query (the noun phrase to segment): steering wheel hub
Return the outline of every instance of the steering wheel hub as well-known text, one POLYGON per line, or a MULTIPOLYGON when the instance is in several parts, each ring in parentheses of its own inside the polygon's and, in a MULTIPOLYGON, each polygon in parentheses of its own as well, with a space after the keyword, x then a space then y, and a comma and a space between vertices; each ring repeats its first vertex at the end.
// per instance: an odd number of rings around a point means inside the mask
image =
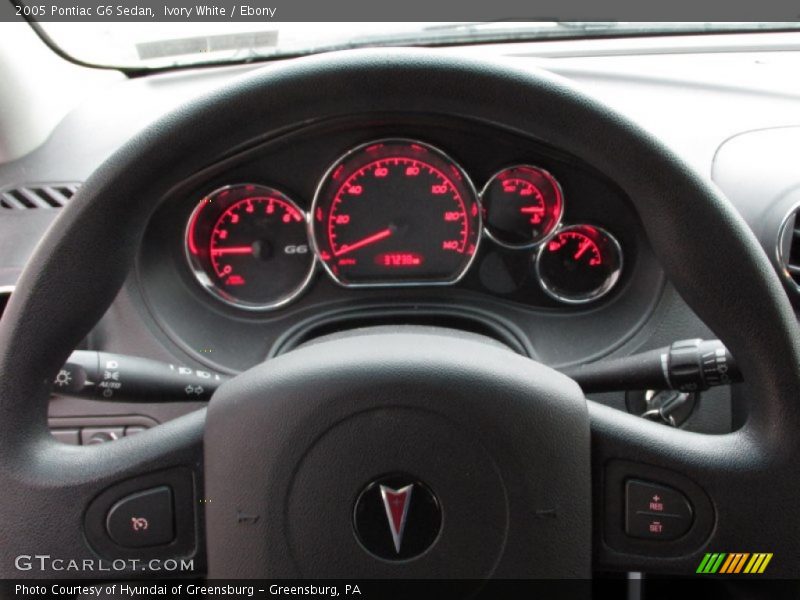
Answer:
POLYGON ((501 575, 507 577, 588 576, 590 552, 589 431, 585 400, 573 381, 479 337, 450 336, 445 329, 439 334, 370 332, 307 346, 256 368, 220 388, 209 407, 205 443, 209 566, 212 575, 238 569, 239 576, 338 577, 344 572, 359 577, 473 579, 501 575), (235 515, 241 511, 265 517, 253 525, 238 526, 235 515))

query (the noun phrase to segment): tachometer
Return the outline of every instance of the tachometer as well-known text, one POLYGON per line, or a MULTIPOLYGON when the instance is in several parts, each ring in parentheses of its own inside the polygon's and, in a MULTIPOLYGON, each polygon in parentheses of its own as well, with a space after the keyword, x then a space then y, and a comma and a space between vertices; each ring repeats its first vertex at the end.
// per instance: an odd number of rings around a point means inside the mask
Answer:
POLYGON ((418 285, 455 283, 463 276, 475 255, 481 232, 481 216, 476 192, 465 172, 442 152, 424 143, 399 139, 370 142, 349 152, 329 169, 319 186, 313 203, 311 227, 317 253, 324 267, 337 282, 346 286, 418 285))
POLYGON ((223 301, 238 307, 253 310, 266 310, 285 305, 303 290, 313 274, 314 256, 309 247, 305 213, 289 197, 277 190, 266 186, 243 184, 219 189, 211 193, 198 204, 190 218, 186 233, 186 254, 195 277, 204 288, 223 301))

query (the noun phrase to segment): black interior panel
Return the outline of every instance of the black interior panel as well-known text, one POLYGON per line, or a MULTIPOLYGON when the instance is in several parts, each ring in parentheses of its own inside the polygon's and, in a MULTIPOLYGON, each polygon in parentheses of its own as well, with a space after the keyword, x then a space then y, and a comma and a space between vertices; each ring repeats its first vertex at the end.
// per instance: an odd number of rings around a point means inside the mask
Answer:
POLYGON ((312 125, 258 144, 195 177, 166 198, 151 223, 143 243, 137 270, 138 281, 150 312, 170 338, 194 359, 218 369, 243 370, 275 353, 276 341, 323 318, 343 324, 346 317, 383 312, 387 323, 435 321, 448 311, 468 313, 477 326, 504 329, 509 336, 518 339, 525 352, 548 364, 567 364, 602 355, 641 326, 652 310, 663 283, 663 276, 652 255, 635 212, 622 192, 598 171, 540 142, 493 125, 442 115, 407 114, 349 118, 312 125), (533 269, 534 250, 507 250, 484 238, 477 256, 465 278, 453 286, 376 289, 342 289, 319 268, 306 293, 289 306, 269 313, 248 313, 226 305, 203 291, 187 268, 183 247, 184 232, 190 212, 210 191, 225 185, 248 182, 274 186, 288 193, 301 207, 308 210, 320 177, 340 154, 365 141, 394 136, 419 139, 446 151, 461 164, 478 188, 502 167, 522 163, 534 164, 550 171, 563 186, 566 208, 564 223, 594 223, 618 236, 626 259, 621 280, 612 294, 584 307, 569 307, 544 294, 533 269))

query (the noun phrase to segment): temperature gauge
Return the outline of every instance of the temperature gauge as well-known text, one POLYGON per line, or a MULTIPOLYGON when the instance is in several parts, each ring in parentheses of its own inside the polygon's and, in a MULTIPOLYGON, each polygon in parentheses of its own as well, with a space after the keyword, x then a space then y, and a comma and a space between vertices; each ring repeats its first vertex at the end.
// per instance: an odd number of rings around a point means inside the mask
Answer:
POLYGON ((484 212, 484 225, 488 236, 500 245, 514 249, 530 248, 544 241, 555 231, 561 220, 564 210, 563 193, 556 179, 549 173, 541 168, 525 165, 520 165, 507 168, 494 175, 485 186, 481 194, 481 201, 484 212))
POLYGON ((539 280, 545 292, 559 301, 570 304, 580 304, 590 302, 607 294, 616 284, 620 276, 622 265, 622 252, 619 244, 613 236, 601 228, 590 225, 573 225, 560 230, 545 244, 540 248, 536 258, 536 269, 539 280))

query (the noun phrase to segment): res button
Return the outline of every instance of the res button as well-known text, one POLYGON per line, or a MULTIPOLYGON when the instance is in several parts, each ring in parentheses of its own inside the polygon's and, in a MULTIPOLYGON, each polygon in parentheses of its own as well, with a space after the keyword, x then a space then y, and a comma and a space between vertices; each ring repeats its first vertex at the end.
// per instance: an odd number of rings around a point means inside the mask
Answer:
POLYGON ((163 545, 172 541, 175 536, 172 490, 165 485, 127 496, 114 504, 109 511, 106 520, 106 529, 112 540, 119 545, 128 548, 136 548, 163 545))
POLYGON ((693 520, 693 512, 691 504, 684 494, 670 487, 639 480, 632 479, 627 481, 625 490, 626 516, 625 530, 627 535, 638 538, 656 540, 674 540, 686 534, 691 527, 693 520))

